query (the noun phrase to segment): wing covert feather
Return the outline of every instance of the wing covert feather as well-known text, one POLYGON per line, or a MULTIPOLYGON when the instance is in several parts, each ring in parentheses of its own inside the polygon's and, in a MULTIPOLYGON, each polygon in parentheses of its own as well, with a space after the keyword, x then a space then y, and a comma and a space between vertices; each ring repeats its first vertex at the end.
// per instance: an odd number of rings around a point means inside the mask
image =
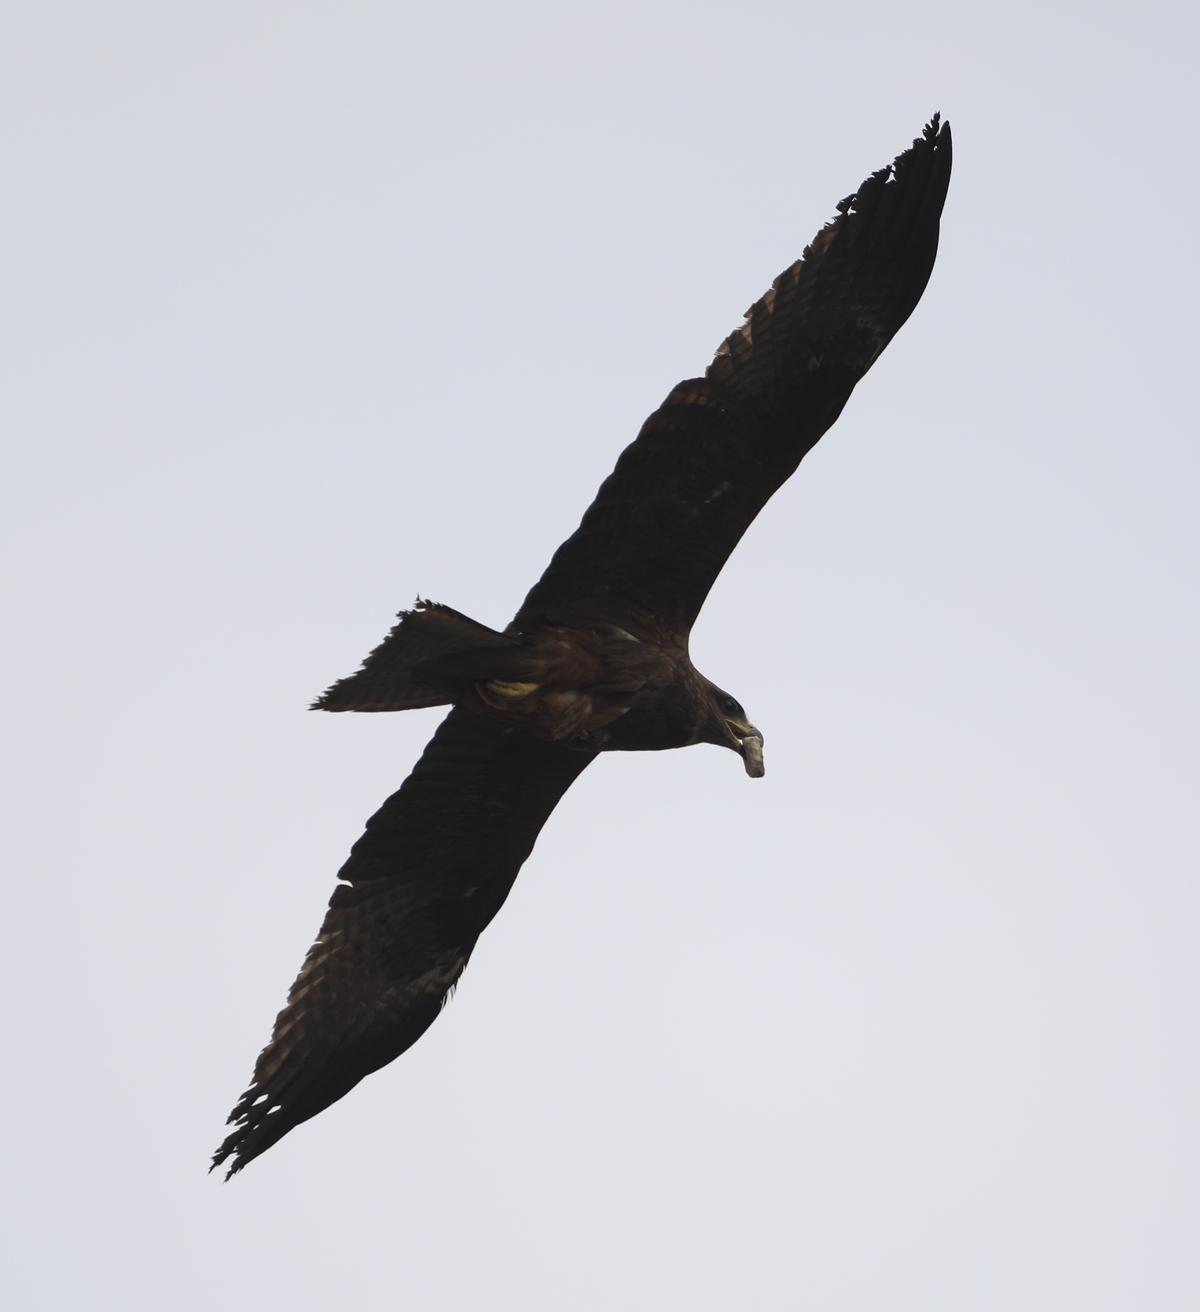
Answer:
POLYGON ((511 631, 529 631, 549 619, 569 618, 576 610, 618 621, 644 614, 686 635, 729 554, 762 507, 839 415, 854 387, 914 309, 932 272, 951 164, 951 130, 935 116, 920 139, 838 206, 839 214, 747 313, 745 321, 721 346, 704 377, 678 383, 620 458, 574 534, 564 542, 518 612, 511 631))

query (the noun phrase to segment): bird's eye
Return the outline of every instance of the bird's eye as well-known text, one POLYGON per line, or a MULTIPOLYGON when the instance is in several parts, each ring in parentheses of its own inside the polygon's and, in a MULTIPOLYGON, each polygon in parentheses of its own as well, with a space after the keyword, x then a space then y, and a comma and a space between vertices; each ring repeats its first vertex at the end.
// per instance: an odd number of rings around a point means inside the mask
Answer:
POLYGON ((724 714, 732 715, 744 718, 745 713, 741 705, 734 699, 726 694, 722 694, 719 699, 718 703, 721 710, 724 714))

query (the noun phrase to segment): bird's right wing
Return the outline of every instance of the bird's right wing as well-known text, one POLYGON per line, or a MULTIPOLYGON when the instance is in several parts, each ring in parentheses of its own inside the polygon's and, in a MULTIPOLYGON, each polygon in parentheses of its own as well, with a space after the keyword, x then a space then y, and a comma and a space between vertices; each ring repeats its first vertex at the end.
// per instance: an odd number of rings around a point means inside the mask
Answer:
POLYGON ((951 166, 950 128, 935 117, 920 137, 887 168, 875 173, 838 206, 839 216, 818 233, 800 260, 783 272, 718 351, 704 377, 678 383, 620 458, 574 534, 560 547, 513 622, 512 631, 527 632, 551 620, 570 620, 576 610, 631 628, 646 616, 681 635, 687 633, 728 556, 759 511, 838 416, 852 390, 915 308, 932 271, 951 166))
POLYGON ((443 721, 411 775, 370 821, 341 871, 324 923, 255 1066, 253 1080, 228 1118, 234 1127, 214 1156, 213 1166, 229 1161, 231 1175, 293 1128, 346 1094, 360 1079, 396 1058, 420 1037, 437 1016, 464 967, 479 935, 502 905, 551 810, 595 755, 541 741, 468 711, 456 709, 443 721))

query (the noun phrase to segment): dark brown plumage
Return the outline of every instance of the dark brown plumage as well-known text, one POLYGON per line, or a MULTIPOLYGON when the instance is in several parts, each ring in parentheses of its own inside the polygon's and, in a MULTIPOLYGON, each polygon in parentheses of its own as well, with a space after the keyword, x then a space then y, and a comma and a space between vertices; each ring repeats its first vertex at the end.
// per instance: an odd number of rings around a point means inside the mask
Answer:
POLYGON ((762 774, 762 738, 737 702, 694 670, 687 650, 689 631, 724 562, 758 512, 838 416, 853 388, 914 309, 932 271, 951 166, 951 132, 935 117, 912 147, 866 181, 724 342, 704 377, 679 383, 622 455, 574 534, 561 546, 503 634, 443 606, 423 602, 406 614, 356 674, 335 684, 315 703, 320 709, 375 711, 453 704, 411 775, 369 822, 341 871, 324 923, 230 1120, 234 1127, 213 1158, 234 1172, 414 1043, 435 1019, 559 798, 601 750, 658 750, 709 741, 739 751, 750 774, 762 774))

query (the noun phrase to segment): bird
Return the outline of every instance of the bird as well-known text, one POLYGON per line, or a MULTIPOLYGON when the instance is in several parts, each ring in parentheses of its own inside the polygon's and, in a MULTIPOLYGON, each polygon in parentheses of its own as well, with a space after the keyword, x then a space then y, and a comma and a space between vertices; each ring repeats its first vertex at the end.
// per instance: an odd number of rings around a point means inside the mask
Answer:
POLYGON ((418 599, 355 673, 333 684, 313 705, 329 712, 383 712, 451 706, 408 778, 369 820, 341 870, 323 922, 281 1011, 209 1169, 228 1163, 226 1179, 413 1045, 437 1018, 461 977, 478 938, 499 910, 551 812, 573 782, 603 752, 665 750, 707 742, 735 751, 751 778, 764 775, 763 737, 737 699, 697 671, 689 654, 689 633, 726 560, 762 507, 839 416, 852 391, 913 311, 932 273, 952 164, 951 127, 936 113, 910 147, 864 181, 723 342, 703 376, 678 383, 621 455, 573 534, 560 546, 506 629, 497 631, 441 603, 418 599))

